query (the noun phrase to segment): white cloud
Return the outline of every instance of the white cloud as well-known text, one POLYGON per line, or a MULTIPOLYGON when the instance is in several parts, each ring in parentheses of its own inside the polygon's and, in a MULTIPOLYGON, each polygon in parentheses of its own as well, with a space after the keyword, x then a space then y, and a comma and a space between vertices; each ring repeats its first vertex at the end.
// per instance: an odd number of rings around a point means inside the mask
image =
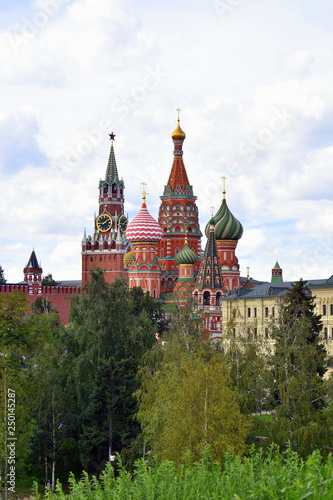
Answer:
POLYGON ((182 126, 187 135, 184 145, 184 160, 198 203, 202 228, 221 201, 222 175, 227 175, 227 200, 230 208, 246 229, 238 247, 242 274, 250 264, 252 277, 270 280, 270 271, 278 257, 285 276, 324 277, 331 274, 329 254, 332 230, 332 148, 333 110, 331 56, 333 37, 327 21, 333 9, 322 0, 312 10, 302 1, 273 3, 261 0, 229 2, 230 9, 223 14, 217 7, 222 3, 199 0, 160 4, 147 0, 134 4, 125 0, 38 0, 32 5, 15 1, 1 7, 4 12, 0 27, 0 75, 2 82, 2 107, 0 111, 0 167, 2 187, 1 232, 6 244, 1 264, 9 281, 21 281, 23 268, 33 246, 46 271, 58 279, 80 279, 80 246, 84 226, 91 232, 94 212, 97 208, 97 185, 105 170, 109 151, 108 132, 116 132, 115 149, 119 173, 125 180, 126 210, 132 218, 141 205, 140 182, 148 182, 148 207, 156 218, 161 195, 171 167, 173 146, 170 136, 176 122, 176 108, 180 107, 182 126))

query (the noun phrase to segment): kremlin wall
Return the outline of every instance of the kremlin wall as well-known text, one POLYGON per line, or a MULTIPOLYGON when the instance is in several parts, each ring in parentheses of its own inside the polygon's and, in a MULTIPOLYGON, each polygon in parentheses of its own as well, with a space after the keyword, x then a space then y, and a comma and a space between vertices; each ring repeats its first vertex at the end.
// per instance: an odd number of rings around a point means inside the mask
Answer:
MULTIPOLYGON (((0 293, 12 293, 17 289, 26 294, 30 305, 39 297, 44 297, 58 310, 62 322, 67 324, 71 296, 80 292, 90 278, 90 271, 97 267, 103 269, 106 282, 113 283, 118 277, 127 280, 130 287, 139 286, 157 300, 169 306, 176 301, 181 303, 190 296, 195 297, 199 312, 203 318, 205 332, 213 339, 219 339, 230 327, 234 335, 242 331, 252 331, 253 335, 267 336, 267 320, 272 317, 276 301, 292 284, 283 282, 281 269, 277 262, 272 271, 271 283, 257 282, 249 278, 241 278, 239 264, 236 254, 237 244, 243 233, 243 227, 227 206, 225 185, 223 190, 219 208, 205 226, 207 241, 203 252, 201 246, 201 234, 196 197, 189 181, 183 158, 183 144, 186 137, 178 119, 177 125, 171 136, 173 143, 173 159, 169 177, 163 191, 157 221, 150 215, 147 205, 145 183, 143 183, 142 204, 138 214, 129 222, 124 213, 125 195, 125 182, 119 177, 114 148, 115 134, 110 134, 111 146, 104 179, 99 181, 98 211, 94 223, 94 233, 88 236, 84 228, 82 243, 82 282, 60 282, 55 286, 42 286, 42 271, 34 250, 23 271, 24 277, 23 283, 0 285, 0 293), (222 330, 222 309, 224 328, 222 330)), ((309 283, 320 292, 317 314, 325 312, 323 337, 330 351, 333 340, 333 278, 309 283)))

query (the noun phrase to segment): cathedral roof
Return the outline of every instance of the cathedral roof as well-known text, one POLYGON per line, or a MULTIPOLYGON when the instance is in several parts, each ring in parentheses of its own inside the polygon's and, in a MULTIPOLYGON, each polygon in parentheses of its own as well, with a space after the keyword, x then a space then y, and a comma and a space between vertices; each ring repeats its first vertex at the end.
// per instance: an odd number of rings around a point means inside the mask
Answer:
POLYGON ((209 288, 212 290, 221 289, 223 285, 223 281, 221 271, 218 255, 215 236, 215 221, 212 217, 208 224, 209 232, 204 253, 200 263, 197 279, 197 288, 200 290, 204 288, 209 288))
POLYGON ((176 262, 180 265, 194 265, 197 260, 197 256, 193 250, 189 247, 187 242, 186 242, 183 247, 177 254, 175 257, 176 262))
POLYGON ((174 142, 174 158, 172 167, 167 184, 164 190, 164 195, 183 194, 189 195, 193 196, 192 186, 190 186, 185 166, 182 157, 183 153, 182 148, 182 144, 186 136, 181 128, 178 119, 178 124, 171 136, 174 142))
POLYGON ((171 135, 172 139, 175 140, 181 140, 183 141, 186 137, 186 136, 185 132, 181 129, 180 125, 180 121, 178 118, 178 123, 176 128, 171 135))
POLYGON ((119 185, 119 186, 124 184, 123 180, 119 180, 118 172, 117 167, 114 151, 114 149, 113 145, 115 136, 112 131, 110 135, 111 143, 110 151, 105 177, 105 181, 110 185, 115 183, 119 185))
POLYGON ((126 234, 126 239, 132 242, 157 242, 161 240, 163 235, 163 231, 158 223, 150 214, 146 206, 145 200, 143 200, 141 208, 139 212, 127 227, 126 234))
MULTIPOLYGON (((243 231, 242 225, 236 218, 232 213, 228 207, 225 196, 225 192, 224 191, 222 203, 218 211, 214 216, 215 224, 215 236, 216 240, 238 240, 242 237, 243 231)), ((209 236, 210 223, 206 224, 205 233, 208 239, 209 236)))

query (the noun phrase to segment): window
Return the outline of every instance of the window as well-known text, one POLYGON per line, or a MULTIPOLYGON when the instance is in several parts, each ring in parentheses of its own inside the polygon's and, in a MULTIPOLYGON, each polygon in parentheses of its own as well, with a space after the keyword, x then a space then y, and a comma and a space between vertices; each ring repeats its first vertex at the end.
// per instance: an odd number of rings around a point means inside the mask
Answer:
POLYGON ((269 308, 267 307, 265 307, 265 317, 268 317, 269 315, 269 308))
POLYGON ((265 338, 268 339, 268 328, 265 328, 265 338))
POLYGON ((326 326, 324 329, 324 336, 325 340, 328 340, 328 329, 326 326))
POLYGON ((257 317, 257 309, 255 306, 254 311, 254 317, 257 317))
POLYGON ((254 337, 257 338, 257 334, 258 334, 257 328, 254 328, 254 337))
POLYGON ((236 328, 233 328, 233 336, 236 337, 236 328))
POLYGON ((325 316, 327 313, 327 309, 326 304, 324 304, 322 310, 323 312, 321 313, 325 316))
POLYGON ((333 304, 331 304, 330 307, 330 315, 333 315, 333 304))
POLYGON ((272 315, 274 318, 275 314, 275 309, 276 308, 272 307, 272 315))
POLYGON ((209 291, 205 291, 203 295, 203 304, 206 305, 210 305, 210 293, 209 291))
POLYGON ((250 318, 251 316, 251 308, 248 308, 247 311, 247 317, 250 318))

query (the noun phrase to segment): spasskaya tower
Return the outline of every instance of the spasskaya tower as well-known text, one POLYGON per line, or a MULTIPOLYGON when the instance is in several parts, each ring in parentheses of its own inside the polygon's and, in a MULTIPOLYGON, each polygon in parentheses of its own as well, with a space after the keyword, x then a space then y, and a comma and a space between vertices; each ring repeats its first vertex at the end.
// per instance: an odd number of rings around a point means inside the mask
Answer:
POLYGON ((92 235, 87 236, 85 228, 82 243, 82 286, 89 280, 89 274, 92 269, 99 267, 105 272, 105 280, 109 283, 113 282, 118 278, 128 279, 128 274, 123 262, 123 258, 129 247, 129 243, 125 237, 125 233, 127 225, 127 219, 124 213, 124 183, 123 179, 119 179, 114 150, 114 142, 115 136, 112 131, 110 135, 111 145, 109 157, 105 176, 105 180, 100 180, 99 184, 98 215, 95 215, 94 228, 92 235))

